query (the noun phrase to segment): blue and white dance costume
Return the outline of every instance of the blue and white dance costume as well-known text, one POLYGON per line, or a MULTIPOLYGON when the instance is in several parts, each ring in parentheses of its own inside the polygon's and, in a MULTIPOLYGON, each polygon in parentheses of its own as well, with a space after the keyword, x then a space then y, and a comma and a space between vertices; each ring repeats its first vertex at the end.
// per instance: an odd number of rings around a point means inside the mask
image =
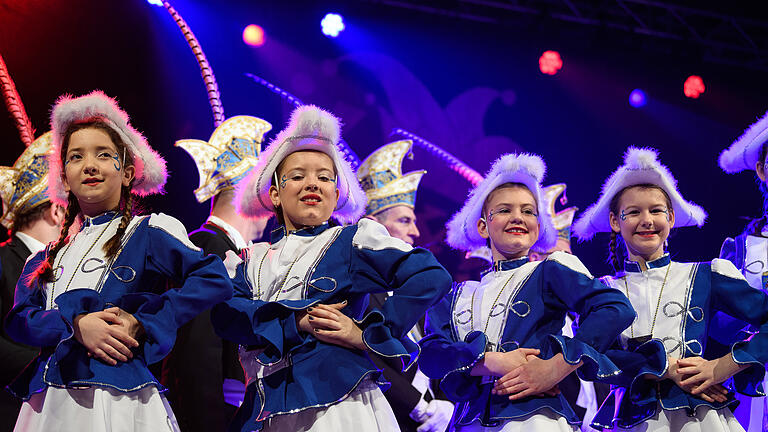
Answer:
POLYGON ((644 431, 646 427, 663 426, 677 431, 686 423, 696 423, 697 428, 691 430, 712 431, 742 430, 728 408, 738 403, 731 392, 726 402, 708 402, 681 389, 670 380, 658 381, 644 378, 643 375, 663 376, 668 366, 667 357, 678 358, 698 356, 711 360, 730 353, 736 363, 751 365, 732 377, 732 388, 751 397, 761 395, 765 364, 768 360, 768 295, 751 287, 731 262, 721 259, 699 263, 680 263, 671 261, 668 254, 647 263, 648 270, 642 271, 638 263, 626 260, 624 272, 604 279, 607 284, 628 295, 633 306, 638 312, 638 318, 620 337, 621 348, 607 351, 608 357, 621 368, 621 373, 605 381, 616 385, 594 419, 593 427, 601 429, 615 427, 644 431), (720 345, 711 338, 711 319, 716 312, 722 312, 756 326, 762 331, 750 339, 727 346, 720 345), (641 335, 652 335, 651 339, 634 348, 628 341, 641 335))
MULTIPOLYGON (((765 213, 761 218, 751 222, 744 232, 734 238, 726 238, 721 249, 720 258, 728 259, 736 265, 753 288, 764 291, 768 290, 768 227, 766 223, 768 217, 765 213)), ((743 171, 755 171, 758 165, 764 165, 765 159, 764 151, 768 143, 768 113, 766 113, 719 155, 719 165, 725 172, 731 174, 743 171)), ((737 394, 737 399, 742 403, 734 413, 749 432, 760 432, 768 430, 768 398, 747 398, 737 394)), ((724 336, 731 336, 740 325, 725 319, 728 331, 724 336)), ((765 204, 766 194, 765 181, 755 176, 759 182, 765 204)), ((768 386, 768 380, 763 380, 763 387, 768 386)))
POLYGON ((106 259, 102 247, 116 232, 121 219, 119 213, 109 212, 94 218, 86 218, 80 230, 56 256, 54 282, 31 286, 25 284, 47 256, 48 248, 28 259, 15 292, 15 303, 6 320, 6 329, 15 340, 42 348, 42 352, 9 387, 10 392, 25 400, 19 422, 31 430, 52 430, 87 423, 82 430, 98 430, 97 421, 86 420, 92 416, 106 416, 123 423, 130 430, 163 430, 172 417, 159 393, 165 390, 146 366, 163 359, 173 345, 178 327, 212 305, 232 297, 232 288, 221 260, 212 255, 206 256, 188 240, 184 227, 178 220, 163 214, 135 217, 130 222, 123 237, 120 251, 114 259, 106 259), (86 348, 74 338, 73 321, 78 315, 102 310, 115 305, 134 316, 145 329, 143 344, 133 350, 133 358, 113 366, 89 356, 86 348), (84 388, 90 389, 94 407, 87 409, 75 393, 84 388), (180 284, 179 288, 166 290, 165 281, 180 284), (120 411, 123 403, 134 408, 120 411), (87 417, 82 417, 82 410, 89 410, 87 417))
POLYGON ((331 227, 327 224, 286 234, 282 227, 273 233, 272 244, 260 243, 245 249, 240 257, 230 253, 225 262, 235 287, 234 298, 212 309, 212 320, 220 336, 241 344, 240 357, 247 379, 246 397, 230 429, 248 431, 264 427, 289 430, 298 423, 313 430, 333 429, 334 416, 344 415, 351 422, 359 421, 360 430, 396 430, 397 424, 381 392, 372 383, 380 379, 380 372, 364 352, 323 342, 297 328, 296 313, 318 303, 331 304, 346 300, 348 304, 342 311, 357 321, 363 332, 363 341, 370 350, 384 356, 402 358, 404 367, 412 365, 418 357, 418 346, 407 337, 407 332, 424 312, 450 289, 451 277, 428 250, 412 247, 390 236, 382 225, 372 220, 362 219, 356 225, 331 227), (381 310, 375 310, 363 317, 369 293, 393 291, 381 310), (360 397, 360 391, 373 394, 371 403, 364 402, 333 412, 324 409, 338 403, 337 408, 344 407, 347 400, 360 397))
MULTIPOLYGON (((768 227, 757 226, 752 232, 746 231, 734 238, 727 238, 723 243, 720 254, 720 258, 729 260, 740 270, 747 281, 753 288, 766 292, 768 281, 768 227)), ((741 403, 734 413, 748 432, 762 432, 768 428, 768 397, 747 397, 737 393, 736 397, 741 403)), ((745 323, 722 315, 717 315, 718 322, 724 329, 719 339, 734 340, 734 336, 744 336, 740 330, 744 327, 745 323)), ((768 380, 763 379, 763 390, 768 386, 768 380)), ((745 329, 749 333, 754 333, 756 329, 745 329)))
POLYGON ((521 348, 538 348, 542 359, 548 359, 561 351, 567 363, 585 362, 578 373, 587 371, 589 376, 612 376, 620 372, 602 353, 631 321, 634 314, 625 297, 594 279, 576 256, 561 252, 554 252, 544 261, 530 262, 527 257, 495 263, 493 267, 479 282, 469 281, 459 285, 440 305, 429 311, 427 318, 427 337, 419 341, 422 347, 421 368, 429 377, 441 379, 441 387, 457 404, 453 422, 460 430, 484 430, 480 426, 497 426, 499 430, 518 430, 503 427, 512 421, 541 430, 574 430, 573 426, 581 423, 562 395, 529 397, 511 402, 507 396, 490 394, 494 382, 484 377, 470 375, 471 368, 489 351, 506 352, 521 348), (561 333, 567 311, 576 311, 581 318, 579 329, 573 338, 564 337, 561 333))

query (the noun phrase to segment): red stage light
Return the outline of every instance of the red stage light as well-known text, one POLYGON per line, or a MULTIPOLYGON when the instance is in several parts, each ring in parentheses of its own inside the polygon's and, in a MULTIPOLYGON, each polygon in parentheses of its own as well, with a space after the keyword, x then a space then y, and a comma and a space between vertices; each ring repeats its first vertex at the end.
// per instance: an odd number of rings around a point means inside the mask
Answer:
POLYGON ((254 24, 250 24, 244 28, 242 37, 244 42, 248 45, 253 46, 262 46, 265 42, 265 34, 263 29, 259 26, 254 24))
POLYGON ((701 77, 699 76, 693 75, 688 77, 684 84, 684 93, 686 97, 693 98, 698 98, 705 90, 705 86, 701 77))
POLYGON ((539 63, 540 69, 542 73, 550 75, 554 75, 562 68, 563 64, 560 54, 556 51, 548 50, 543 53, 539 59, 539 63))

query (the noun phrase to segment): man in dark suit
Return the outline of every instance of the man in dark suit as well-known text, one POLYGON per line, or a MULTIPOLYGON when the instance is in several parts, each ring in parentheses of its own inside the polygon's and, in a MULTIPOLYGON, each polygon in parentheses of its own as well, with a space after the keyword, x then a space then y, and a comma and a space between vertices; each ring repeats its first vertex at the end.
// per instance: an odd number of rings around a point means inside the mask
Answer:
MULTIPOLYGON (((168 398, 183 432, 224 431, 244 398, 245 378, 239 361, 237 345, 219 338, 215 333, 210 320, 210 314, 207 310, 179 329, 175 346, 163 363, 162 382, 169 390, 168 398)), ((190 234, 190 240, 208 254, 215 254, 224 260, 228 250, 237 253, 251 241, 262 236, 266 221, 250 221, 236 213, 233 201, 235 184, 242 179, 257 162, 263 136, 271 127, 266 121, 251 116, 237 116, 226 120, 216 129, 208 142, 196 140, 182 140, 175 143, 192 155, 200 174, 200 186, 194 193, 201 204, 211 198, 211 212, 205 223, 190 234)))
MULTIPOLYGON (((361 165, 358 171, 358 177, 368 197, 366 216, 384 225, 390 235, 412 245, 419 236, 414 210, 416 191, 420 180, 425 171, 418 171, 402 175, 401 162, 410 152, 412 141, 398 141, 381 147, 372 153, 361 165)), ((392 384, 384 393, 394 412, 402 432, 445 432, 453 412, 453 405, 440 391, 436 380, 430 380, 416 367, 412 367, 407 371, 402 371, 400 359, 389 359, 371 354, 372 361, 383 371, 384 378, 392 384)), ((381 308, 389 294, 384 293, 369 295, 369 310, 381 308)), ((417 342, 424 335, 424 321, 423 317, 407 335, 417 342)))
MULTIPOLYGON (((3 319, 12 307, 16 283, 29 256, 42 250, 47 243, 54 241, 58 238, 64 216, 64 210, 48 200, 45 184, 47 177, 47 165, 45 157, 50 145, 50 134, 44 134, 30 145, 12 167, 0 167, 0 194, 5 212, 0 221, 9 231, 9 239, 0 245, 0 312, 3 319)), ((9 384, 40 351, 36 348, 15 342, 8 336, 3 325, 0 334, 0 404, 0 432, 13 430, 22 402, 3 389, 9 384)))

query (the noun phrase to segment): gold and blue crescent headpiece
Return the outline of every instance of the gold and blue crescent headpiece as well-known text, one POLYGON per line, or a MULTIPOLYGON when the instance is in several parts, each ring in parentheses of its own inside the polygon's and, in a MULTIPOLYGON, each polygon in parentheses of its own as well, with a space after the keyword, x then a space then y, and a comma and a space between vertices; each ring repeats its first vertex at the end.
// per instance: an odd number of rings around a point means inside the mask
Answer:
POLYGON ((44 203, 49 201, 47 190, 48 168, 47 155, 49 151, 52 138, 51 132, 47 132, 32 142, 17 160, 12 167, 0 166, 0 195, 2 199, 4 212, 0 223, 8 229, 12 229, 16 215, 27 212, 44 203))
POLYGON ((566 184, 560 183, 542 188, 543 198, 549 211, 552 216, 553 225, 557 232, 557 238, 570 242, 571 234, 571 226, 573 222, 575 214, 578 209, 577 207, 570 207, 559 212, 555 212, 555 202, 559 199, 562 205, 567 204, 567 199, 564 193, 566 189, 566 184), (560 197, 561 193, 564 196, 560 197))
POLYGON ((257 117, 241 115, 232 117, 222 122, 214 131, 208 142, 194 139, 178 140, 175 145, 181 147, 191 155, 199 171, 200 184, 194 195, 201 204, 223 190, 232 188, 257 164, 260 153, 264 134, 272 128, 271 124, 257 117))
POLYGON ((373 215, 389 208, 399 205, 403 205, 414 208, 417 188, 425 170, 411 172, 403 176, 401 164, 406 155, 412 155, 411 148, 414 143, 410 140, 402 140, 385 145, 377 149, 362 162, 357 172, 357 176, 368 199, 368 204, 366 208, 366 215, 373 215))
POLYGON ((18 92, 1 55, 0 57, 0 85, 5 103, 19 131, 21 140, 26 146, 25 150, 12 167, 0 166, 0 195, 3 205, 2 217, 0 223, 8 229, 12 229, 16 216, 29 211, 40 205, 49 201, 48 194, 48 166, 47 157, 52 141, 52 133, 48 132, 34 140, 34 131, 18 92))

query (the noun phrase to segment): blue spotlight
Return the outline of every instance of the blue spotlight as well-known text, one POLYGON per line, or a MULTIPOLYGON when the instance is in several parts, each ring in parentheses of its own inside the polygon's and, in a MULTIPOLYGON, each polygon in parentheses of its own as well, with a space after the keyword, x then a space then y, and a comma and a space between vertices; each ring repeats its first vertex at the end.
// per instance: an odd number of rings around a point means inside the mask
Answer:
POLYGON ((646 98, 646 94, 640 89, 634 89, 629 96, 629 103, 632 107, 636 108, 640 108, 646 105, 647 101, 646 98))
POLYGON ((324 16, 321 22, 322 33, 327 36, 336 38, 345 28, 342 16, 338 14, 333 13, 329 13, 324 16))
POLYGON ((162 0, 147 0, 147 3, 151 4, 149 5, 159 6, 163 6, 162 0))

